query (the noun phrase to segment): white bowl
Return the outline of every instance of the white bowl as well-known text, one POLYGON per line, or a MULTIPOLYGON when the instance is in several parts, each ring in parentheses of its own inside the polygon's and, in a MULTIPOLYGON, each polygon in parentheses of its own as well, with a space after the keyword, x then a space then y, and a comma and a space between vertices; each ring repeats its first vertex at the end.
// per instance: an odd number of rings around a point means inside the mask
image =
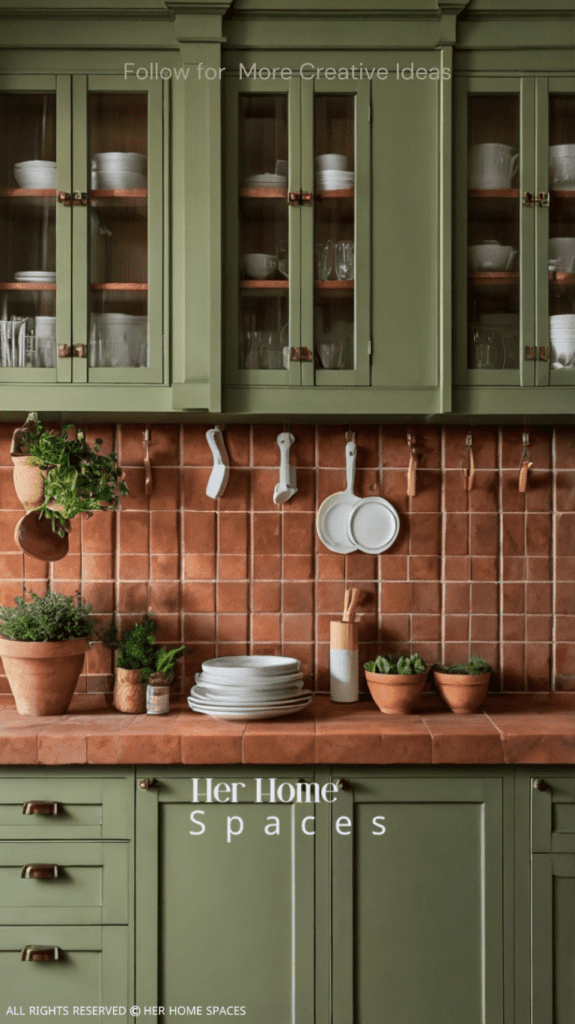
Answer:
POLYGON ((325 171, 326 170, 336 170, 345 171, 347 168, 347 157, 342 154, 332 154, 324 154, 316 156, 315 163, 317 170, 325 171))
POLYGON ((277 256, 273 255, 258 253, 250 253, 243 256, 243 266, 245 274, 249 278, 257 280, 263 280, 273 278, 277 271, 277 256))
POLYGON ((575 256, 575 238, 571 237, 564 237, 560 238, 550 238, 548 245, 548 254, 550 259, 558 259, 557 269, 561 271, 572 272, 575 256))
POLYGON ((245 676, 283 676, 299 673, 301 666, 299 661, 294 658, 268 655, 252 656, 247 655, 243 656, 233 656, 210 659, 202 663, 202 672, 206 671, 213 675, 236 677, 245 676))
POLYGON ((478 271, 482 270, 497 271, 502 271, 511 269, 516 252, 512 246, 505 246, 501 245, 496 242, 487 242, 485 243, 468 247, 469 259, 469 263, 472 270, 478 271))
POLYGON ((117 169, 109 168, 111 169, 92 171, 92 188, 106 190, 127 190, 146 187, 147 181, 146 175, 132 170, 117 169))
POLYGON ((14 165, 14 176, 19 187, 33 189, 56 189, 56 163, 48 161, 27 161, 14 165))
POLYGON ((142 173, 145 171, 146 159, 146 155, 135 152, 104 152, 102 153, 94 154, 92 158, 92 168, 98 170, 107 170, 116 169, 129 170, 142 173))

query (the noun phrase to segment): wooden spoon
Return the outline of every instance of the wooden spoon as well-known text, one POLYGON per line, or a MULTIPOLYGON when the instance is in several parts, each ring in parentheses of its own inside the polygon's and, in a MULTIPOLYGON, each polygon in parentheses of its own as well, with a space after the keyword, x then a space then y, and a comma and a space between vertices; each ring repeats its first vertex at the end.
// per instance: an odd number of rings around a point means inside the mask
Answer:
POLYGON ((27 554, 41 561, 56 561, 65 557, 69 551, 68 526, 65 538, 53 531, 51 521, 45 517, 40 518, 38 510, 32 510, 24 515, 18 522, 15 529, 15 540, 19 547, 27 554))

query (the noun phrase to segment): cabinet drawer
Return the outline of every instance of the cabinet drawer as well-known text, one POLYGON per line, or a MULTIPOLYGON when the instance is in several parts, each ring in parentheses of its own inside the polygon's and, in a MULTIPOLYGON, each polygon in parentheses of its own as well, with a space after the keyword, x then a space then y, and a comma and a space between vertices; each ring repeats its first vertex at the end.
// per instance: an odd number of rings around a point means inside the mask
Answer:
POLYGON ((42 775, 21 777, 0 777, 0 840, 112 839, 131 838, 131 785, 127 779, 86 778, 42 775))
POLYGON ((0 844, 0 925, 27 924, 128 924, 128 855, 129 847, 127 843, 28 843, 9 842, 0 844))
MULTIPOLYGON (((128 929, 124 927, 53 927, 21 926, 0 928, 0 973, 4 1006, 11 1006, 22 1012, 21 1019, 30 1020, 32 1007, 66 1007, 70 1018, 74 1015, 74 1007, 107 1007, 131 1005, 128 929), (57 951, 58 959, 42 962, 22 959, 22 951, 28 946, 45 946, 57 951)), ((96 1014, 98 1020, 104 1018, 96 1014)))
POLYGON ((530 780, 531 794, 531 851, 537 853, 575 853, 575 777, 556 775, 548 772, 540 775, 533 775, 530 780))

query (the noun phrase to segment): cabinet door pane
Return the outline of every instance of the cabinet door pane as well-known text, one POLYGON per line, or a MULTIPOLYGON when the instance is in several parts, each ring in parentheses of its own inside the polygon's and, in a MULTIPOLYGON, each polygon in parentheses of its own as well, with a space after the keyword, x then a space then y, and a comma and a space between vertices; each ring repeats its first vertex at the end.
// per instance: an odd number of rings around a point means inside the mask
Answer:
POLYGON ((515 93, 471 93, 468 102, 468 249, 467 368, 473 370, 519 370, 519 327, 520 307, 518 254, 520 212, 518 182, 519 160, 519 95, 515 93))
POLYGON ((314 98, 314 148, 315 170, 314 237, 314 323, 315 353, 318 366, 327 370, 355 369, 354 334, 355 310, 354 296, 355 272, 355 96, 348 94, 316 94, 314 98))
POLYGON ((55 379, 56 348, 56 92, 52 91, 0 91, 0 135, 2 142, 0 166, 0 380, 55 379), (45 369, 39 375, 34 368, 45 369))
POLYGON ((89 99, 90 147, 89 160, 91 179, 90 242, 91 321, 90 330, 89 362, 91 367, 149 367, 148 326, 148 183, 147 176, 148 98, 145 92, 91 92, 89 99))
POLYGON ((287 193, 288 169, 288 95, 245 93, 239 97, 239 162, 240 186, 239 247, 240 269, 239 296, 239 344, 237 354, 237 369, 270 371, 287 370, 289 350, 289 242, 287 193))
POLYGON ((561 91, 549 94, 549 188, 550 192, 548 258, 549 359, 550 383, 563 385, 575 383, 575 126, 575 94, 561 91))

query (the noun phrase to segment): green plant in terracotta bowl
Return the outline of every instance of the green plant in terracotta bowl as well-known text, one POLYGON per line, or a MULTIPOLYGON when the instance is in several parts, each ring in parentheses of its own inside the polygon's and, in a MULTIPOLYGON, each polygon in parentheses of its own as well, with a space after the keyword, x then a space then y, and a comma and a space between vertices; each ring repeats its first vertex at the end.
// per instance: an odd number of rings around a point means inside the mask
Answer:
POLYGON ((93 630, 92 607, 84 602, 78 592, 76 598, 48 591, 43 597, 31 593, 26 597, 15 597, 15 606, 0 606, 0 655, 9 684, 15 699, 17 711, 22 715, 43 715, 62 714, 67 711, 83 666, 85 654, 89 647, 88 638, 93 630))
POLYGON ((428 669, 418 654, 407 656, 380 655, 373 661, 364 663, 366 678, 371 695, 382 712, 388 714, 407 714, 411 713, 425 685, 428 669))
POLYGON ((469 661, 449 666, 441 666, 434 669, 434 679, 436 687, 442 699, 455 714, 467 714, 477 712, 484 702, 487 696, 489 683, 492 671, 491 666, 484 660, 477 656, 473 656, 469 661))

